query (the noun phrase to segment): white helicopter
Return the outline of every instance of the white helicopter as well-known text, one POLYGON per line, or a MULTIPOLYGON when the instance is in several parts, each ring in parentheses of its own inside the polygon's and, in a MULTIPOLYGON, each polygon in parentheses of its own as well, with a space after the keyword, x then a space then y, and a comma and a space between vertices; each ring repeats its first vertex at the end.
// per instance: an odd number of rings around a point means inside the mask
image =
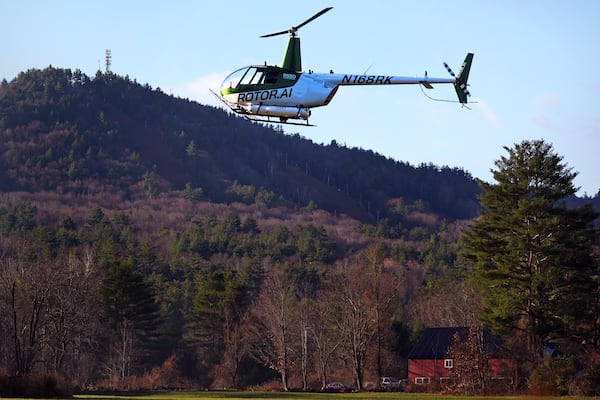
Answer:
POLYGON ((473 57, 473 53, 468 53, 459 72, 455 75, 445 62, 444 65, 453 78, 436 78, 428 77, 426 71, 424 77, 407 77, 383 75, 349 74, 302 72, 300 45, 300 39, 296 34, 300 28, 332 9, 334 7, 327 7, 300 24, 287 30, 261 36, 268 37, 286 34, 290 35, 287 47, 281 67, 272 65, 256 65, 240 68, 226 77, 221 86, 218 94, 210 90, 234 112, 254 121, 269 122, 312 126, 308 121, 311 114, 311 108, 329 105, 340 86, 418 84, 428 89, 433 89, 433 84, 454 84, 459 103, 466 105, 469 94, 467 81, 473 57), (303 122, 288 122, 289 119, 303 122))

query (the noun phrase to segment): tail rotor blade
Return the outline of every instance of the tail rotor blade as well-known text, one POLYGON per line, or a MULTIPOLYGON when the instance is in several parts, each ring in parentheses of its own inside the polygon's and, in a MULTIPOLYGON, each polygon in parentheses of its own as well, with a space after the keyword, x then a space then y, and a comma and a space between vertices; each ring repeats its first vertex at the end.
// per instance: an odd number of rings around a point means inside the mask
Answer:
POLYGON ((449 66, 445 61, 443 64, 445 68, 446 68, 448 72, 452 77, 456 78, 456 76, 452 69, 449 66))

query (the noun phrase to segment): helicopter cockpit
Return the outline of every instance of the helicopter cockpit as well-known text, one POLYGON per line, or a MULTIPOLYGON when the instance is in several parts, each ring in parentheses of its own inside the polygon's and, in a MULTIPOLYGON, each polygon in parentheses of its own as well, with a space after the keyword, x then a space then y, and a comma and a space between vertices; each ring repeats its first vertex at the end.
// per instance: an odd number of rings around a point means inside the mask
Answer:
MULTIPOLYGON (((225 78, 220 88, 221 92, 225 91, 225 92, 243 88, 246 89, 251 89, 251 87, 258 85, 265 85, 266 87, 277 84, 280 74, 281 68, 274 66, 248 66, 239 69, 233 72, 225 78)), ((296 74, 287 74, 285 75, 293 75, 286 79, 293 81, 296 79, 296 74)))

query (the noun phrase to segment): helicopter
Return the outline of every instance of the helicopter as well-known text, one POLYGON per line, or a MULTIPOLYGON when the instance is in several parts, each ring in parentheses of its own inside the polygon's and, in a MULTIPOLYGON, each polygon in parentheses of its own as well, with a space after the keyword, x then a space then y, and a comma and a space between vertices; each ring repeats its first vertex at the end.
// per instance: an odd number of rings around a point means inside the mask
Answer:
POLYGON ((458 73, 454 73, 448 65, 443 63, 452 78, 429 78, 426 71, 423 77, 407 77, 386 75, 362 74, 316 73, 311 70, 303 73, 301 60, 300 39, 297 35, 298 30, 332 9, 334 7, 326 7, 298 25, 285 30, 260 36, 264 38, 288 34, 289 38, 282 65, 252 65, 238 69, 227 76, 222 83, 218 94, 211 90, 213 94, 234 112, 250 120, 262 122, 312 126, 309 122, 312 108, 328 105, 336 94, 340 86, 369 85, 389 85, 418 84, 427 89, 433 89, 433 84, 453 84, 458 97, 458 104, 466 105, 470 95, 467 82, 473 58, 473 53, 468 53, 458 73))

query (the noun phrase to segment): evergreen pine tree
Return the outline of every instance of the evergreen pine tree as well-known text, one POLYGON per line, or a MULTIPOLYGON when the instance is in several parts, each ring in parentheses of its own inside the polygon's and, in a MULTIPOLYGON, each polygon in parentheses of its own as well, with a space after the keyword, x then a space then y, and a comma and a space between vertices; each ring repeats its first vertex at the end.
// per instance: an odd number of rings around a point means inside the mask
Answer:
POLYGON ((123 379, 136 372, 141 372, 148 362, 155 361, 151 358, 157 350, 160 321, 159 309, 152 288, 145 281, 143 275, 135 271, 132 266, 122 262, 116 262, 109 267, 104 283, 104 302, 111 334, 109 340, 111 344, 107 363, 114 377, 123 379))
POLYGON ((597 243, 598 233, 590 224, 598 215, 588 206, 567 210, 564 200, 577 191, 572 182, 576 174, 562 163, 562 157, 556 154, 550 144, 538 140, 522 142, 513 148, 504 147, 509 157, 503 157, 495 163, 497 170, 492 171, 496 184, 480 183, 485 192, 481 195, 482 215, 464 236, 462 256, 474 263, 472 278, 483 294, 485 307, 482 317, 483 321, 497 332, 513 335, 523 332, 530 356, 542 355, 544 342, 565 342, 578 343, 591 338, 594 318, 594 303, 598 294, 598 280, 591 253, 592 246, 597 243))

